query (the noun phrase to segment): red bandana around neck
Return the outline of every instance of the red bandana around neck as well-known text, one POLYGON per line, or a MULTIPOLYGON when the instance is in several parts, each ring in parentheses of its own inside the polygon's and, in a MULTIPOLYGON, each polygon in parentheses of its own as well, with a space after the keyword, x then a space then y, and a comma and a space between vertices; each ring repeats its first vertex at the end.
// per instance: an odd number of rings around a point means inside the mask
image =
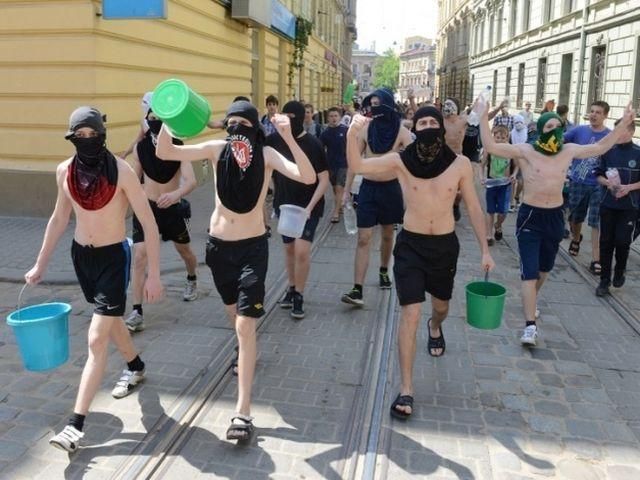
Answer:
POLYGON ((77 156, 70 162, 67 172, 67 183, 71 196, 83 209, 92 211, 101 209, 108 204, 115 194, 117 185, 117 165, 113 156, 111 154, 111 158, 106 160, 98 169, 87 167, 78 160, 77 156), (113 178, 113 171, 108 171, 115 168, 115 182, 113 178), (114 165, 109 165, 112 160, 114 165))

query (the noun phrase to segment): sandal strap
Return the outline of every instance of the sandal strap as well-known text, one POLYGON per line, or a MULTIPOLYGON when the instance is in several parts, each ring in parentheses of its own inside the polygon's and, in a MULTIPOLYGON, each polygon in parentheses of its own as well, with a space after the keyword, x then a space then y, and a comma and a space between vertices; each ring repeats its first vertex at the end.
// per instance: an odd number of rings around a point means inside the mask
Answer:
MULTIPOLYGON (((231 418, 231 423, 234 424, 234 420, 238 420, 242 421, 246 425, 252 425, 252 424, 254 417, 241 414, 237 414, 237 415, 231 418)), ((236 424, 235 425, 241 426, 243 425, 236 424)))
POLYGON ((406 406, 413 407, 414 398, 410 395, 400 395, 399 393, 396 399, 393 403, 393 406, 406 406))

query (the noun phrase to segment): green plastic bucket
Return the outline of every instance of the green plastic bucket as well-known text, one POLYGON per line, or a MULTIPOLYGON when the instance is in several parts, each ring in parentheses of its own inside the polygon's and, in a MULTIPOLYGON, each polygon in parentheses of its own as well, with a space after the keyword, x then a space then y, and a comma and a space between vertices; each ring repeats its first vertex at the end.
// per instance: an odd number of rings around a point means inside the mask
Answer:
POLYGON ((195 92, 184 82, 178 79, 169 79, 160 83, 154 90, 151 103, 151 107, 156 116, 165 123, 174 136, 182 138, 197 136, 206 126, 211 114, 211 108, 206 99, 195 92))
POLYGON ((476 328, 483 329, 495 329, 500 326, 503 312, 506 293, 506 288, 499 284, 486 281, 470 282, 466 287, 467 320, 468 324, 476 328))

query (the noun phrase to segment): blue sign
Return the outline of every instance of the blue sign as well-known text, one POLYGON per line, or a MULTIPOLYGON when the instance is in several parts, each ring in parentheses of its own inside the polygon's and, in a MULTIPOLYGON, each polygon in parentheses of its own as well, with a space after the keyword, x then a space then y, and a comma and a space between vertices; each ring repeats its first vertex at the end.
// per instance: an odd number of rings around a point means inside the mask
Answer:
POLYGON ((106 19, 151 19, 158 18, 167 19, 167 0, 103 0, 103 11, 102 16, 106 19))
POLYGON ((272 0, 272 5, 271 26, 283 34, 292 39, 295 39, 296 29, 296 17, 283 5, 277 0, 272 0))

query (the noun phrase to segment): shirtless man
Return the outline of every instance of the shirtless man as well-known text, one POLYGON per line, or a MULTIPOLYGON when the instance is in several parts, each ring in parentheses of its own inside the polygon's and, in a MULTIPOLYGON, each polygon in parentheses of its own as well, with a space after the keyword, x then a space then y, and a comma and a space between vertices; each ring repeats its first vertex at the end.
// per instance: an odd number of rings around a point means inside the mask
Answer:
POLYGON ((265 136, 260 124, 257 109, 246 100, 231 103, 225 120, 228 136, 226 140, 213 140, 194 145, 184 146, 173 145, 170 135, 164 126, 159 135, 156 153, 159 158, 189 162, 207 158, 214 165, 216 188, 215 207, 210 220, 206 259, 207 264, 211 269, 215 285, 225 305, 226 312, 235 328, 239 344, 238 369, 238 397, 236 412, 226 433, 228 440, 247 440, 253 432, 253 419, 250 415, 250 399, 256 359, 256 319, 264 314, 263 307, 268 256, 268 246, 262 211, 270 179, 274 170, 291 179, 309 185, 315 183, 316 175, 312 165, 292 136, 289 118, 285 115, 273 114, 274 126, 287 145, 296 162, 291 162, 271 147, 264 146, 265 136))
MULTIPOLYGON (((145 115, 145 121, 148 125, 148 130, 134 149, 132 166, 136 174, 140 178, 158 227, 162 240, 167 241, 171 240, 186 266, 187 275, 183 295, 183 301, 194 301, 197 297, 197 259, 191 248, 188 222, 184 210, 185 206, 181 199, 196 188, 197 184, 192 165, 186 162, 162 161, 155 154, 157 139, 162 123, 149 108, 145 115)), ((133 225, 134 261, 132 279, 133 310, 125 322, 130 331, 135 332, 144 330, 142 299, 142 289, 147 261, 144 232, 138 219, 134 214, 133 225)), ((179 144, 183 143, 179 140, 175 140, 179 144)))
POLYGON ((128 364, 111 394, 116 398, 123 398, 144 378, 145 367, 136 350, 123 320, 130 263, 130 251, 126 236, 125 218, 129 204, 142 223, 147 240, 149 274, 144 287, 146 301, 153 302, 159 300, 163 292, 159 272, 159 243, 157 226, 143 190, 134 172, 125 161, 116 158, 105 146, 106 130, 100 112, 90 107, 80 107, 71 114, 68 133, 64 136, 76 146, 76 155, 60 164, 55 172, 58 189, 56 203, 45 232, 43 244, 35 264, 24 277, 28 284, 36 284, 41 281, 56 245, 66 229, 72 209, 77 219, 71 253, 76 274, 86 300, 95 306, 88 333, 88 357, 82 374, 73 414, 68 424, 61 432, 50 439, 50 444, 68 452, 76 451, 83 434, 84 421, 92 401, 100 386, 107 361, 110 338, 128 364))
POLYGON ((520 258, 523 311, 526 325, 521 340, 522 345, 536 346, 539 333, 535 320, 539 315, 536 305, 539 292, 553 266, 558 249, 564 233, 563 201, 562 192, 568 168, 573 158, 587 158, 601 155, 613 147, 619 138, 633 121, 635 113, 629 104, 626 110, 623 119, 613 131, 596 143, 587 145, 569 144, 563 145, 563 132, 561 119, 557 114, 550 112, 541 115, 537 122, 538 139, 533 146, 527 143, 515 145, 495 142, 490 132, 486 107, 480 124, 483 145, 488 153, 513 159, 520 168, 524 182, 524 198, 518 213, 516 228, 520 258))
MULTIPOLYGON (((374 227, 379 224, 381 228, 379 287, 383 289, 391 289, 391 283, 388 268, 393 248, 394 225, 401 223, 404 209, 402 194, 395 171, 371 172, 364 176, 358 195, 357 218, 358 236, 355 259, 354 276, 354 287, 340 298, 342 302, 360 307, 364 306, 363 295, 363 286, 369 262, 370 248, 374 227)), ((367 157, 375 157, 391 151, 397 152, 412 143, 411 133, 401 125, 400 115, 396 112, 392 94, 388 90, 380 89, 375 91, 363 100, 363 109, 371 108, 372 121, 365 125, 359 137, 358 144, 361 152, 367 157)), ((343 203, 346 203, 356 173, 349 167, 343 203)))
POLYGON ((432 311, 429 323, 429 354, 438 357, 444 354, 445 346, 442 323, 447 316, 452 293, 459 249, 452 209, 456 194, 459 189, 467 207, 472 226, 482 253, 481 267, 484 272, 495 267, 485 237, 484 217, 474 186, 473 171, 469 160, 462 155, 457 155, 445 145, 442 114, 434 107, 422 107, 414 115, 414 128, 417 140, 401 153, 392 152, 379 157, 363 159, 358 144, 359 133, 364 129, 368 120, 361 116, 356 116, 349 131, 347 151, 349 168, 366 175, 392 172, 399 180, 406 205, 403 229, 398 235, 394 256, 394 274, 401 311, 398 340, 401 381, 400 392, 390 409, 391 416, 406 420, 412 412, 414 390, 412 378, 416 347, 416 333, 420 322, 422 305, 425 299, 425 292, 431 294, 432 311))

